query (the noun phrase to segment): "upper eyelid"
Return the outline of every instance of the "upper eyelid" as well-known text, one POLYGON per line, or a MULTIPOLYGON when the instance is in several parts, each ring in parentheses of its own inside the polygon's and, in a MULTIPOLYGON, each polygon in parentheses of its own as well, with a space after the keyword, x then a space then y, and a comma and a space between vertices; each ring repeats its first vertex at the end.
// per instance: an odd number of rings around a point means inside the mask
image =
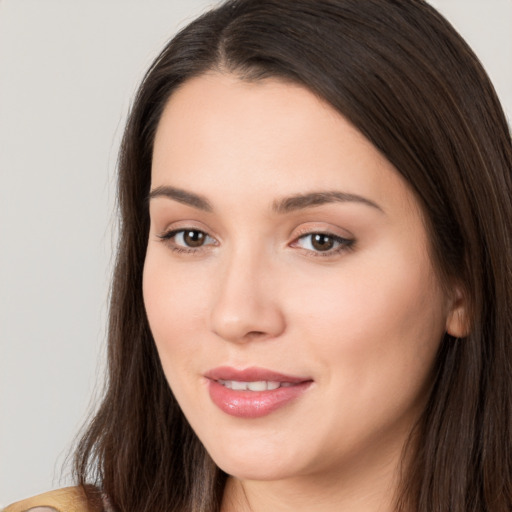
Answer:
POLYGON ((159 236, 167 234, 171 232, 177 232, 189 230, 194 231, 200 231, 213 238, 218 239, 218 236, 215 234, 211 234, 214 232, 208 226, 204 226, 203 223, 191 220, 177 221, 172 222, 164 223, 155 222, 152 220, 153 225, 151 229, 159 236), (165 227, 161 228, 157 225, 160 224, 165 227))
POLYGON ((299 240, 311 236, 319 234, 330 237, 342 245, 353 244, 356 240, 352 237, 346 237, 323 231, 315 231, 307 233, 297 236, 292 242, 292 244, 296 243, 299 240))
MULTIPOLYGON (((333 232, 333 230, 325 229, 317 228, 319 229, 312 228, 308 228, 293 234, 292 242, 300 238, 310 235, 317 234, 321 234, 344 240, 349 240, 353 238, 352 236, 348 234, 346 235, 333 232)), ((167 236, 170 234, 176 234, 185 231, 198 231, 203 233, 209 237, 217 240, 219 238, 211 234, 208 230, 197 227, 191 225, 180 227, 175 227, 166 228, 156 235, 160 237, 167 236)))
POLYGON ((296 240, 307 237, 307 236, 318 235, 322 235, 326 236, 331 237, 334 239, 341 240, 351 240, 354 238, 336 234, 328 231, 316 230, 318 231, 312 231, 296 236, 295 239, 296 240))
POLYGON ((174 228, 167 229, 156 235, 160 238, 170 238, 175 236, 180 233, 188 231, 195 231, 200 232, 206 235, 207 237, 217 241, 216 237, 212 236, 208 231, 194 227, 180 227, 174 228))
POLYGON ((328 235, 339 238, 349 240, 354 239, 354 235, 350 232, 348 230, 337 227, 332 226, 325 226, 325 222, 323 226, 319 225, 315 225, 309 226, 308 225, 297 228, 292 232, 290 236, 295 240, 303 236, 311 234, 323 234, 328 235))

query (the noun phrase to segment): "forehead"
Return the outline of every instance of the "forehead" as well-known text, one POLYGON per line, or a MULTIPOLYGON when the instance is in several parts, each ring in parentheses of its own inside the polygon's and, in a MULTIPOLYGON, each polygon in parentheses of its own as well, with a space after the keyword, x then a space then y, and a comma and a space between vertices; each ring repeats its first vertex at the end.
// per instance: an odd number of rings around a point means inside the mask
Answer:
POLYGON ((310 191, 336 188, 348 193, 365 194, 372 200, 385 203, 390 196, 409 205, 416 203, 405 182, 394 168, 371 143, 338 112, 328 104, 300 85, 273 79, 251 82, 244 81, 232 75, 209 73, 190 80, 173 93, 165 108, 156 133, 152 169, 152 187, 170 185, 185 189, 193 188, 198 193, 209 196, 218 192, 227 197, 229 191, 249 188, 254 196, 258 193, 277 196, 310 191))

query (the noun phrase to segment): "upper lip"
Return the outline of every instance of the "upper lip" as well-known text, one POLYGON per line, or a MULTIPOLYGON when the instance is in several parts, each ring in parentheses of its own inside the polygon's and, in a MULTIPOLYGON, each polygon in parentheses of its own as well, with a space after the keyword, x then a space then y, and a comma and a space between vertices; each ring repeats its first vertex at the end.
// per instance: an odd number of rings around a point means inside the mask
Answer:
POLYGON ((206 378, 217 381, 221 380, 226 381, 252 382, 259 381, 263 381, 284 382, 294 384, 313 380, 311 378, 287 375, 263 368, 255 367, 251 367, 243 369, 238 369, 226 366, 221 366, 210 370, 204 374, 206 378))

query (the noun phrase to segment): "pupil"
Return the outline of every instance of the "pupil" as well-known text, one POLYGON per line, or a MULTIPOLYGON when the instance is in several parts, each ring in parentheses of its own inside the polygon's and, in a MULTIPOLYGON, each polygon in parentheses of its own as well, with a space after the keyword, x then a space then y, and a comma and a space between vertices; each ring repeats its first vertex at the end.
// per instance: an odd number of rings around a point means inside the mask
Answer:
POLYGON ((191 247, 198 247, 202 245, 203 245, 204 241, 204 233, 203 233, 199 231, 189 231, 184 234, 184 240, 187 245, 191 247))
POLYGON ((312 244, 314 248, 320 251, 326 251, 332 248, 334 244, 334 242, 331 236, 323 234, 314 234, 313 237, 312 244))

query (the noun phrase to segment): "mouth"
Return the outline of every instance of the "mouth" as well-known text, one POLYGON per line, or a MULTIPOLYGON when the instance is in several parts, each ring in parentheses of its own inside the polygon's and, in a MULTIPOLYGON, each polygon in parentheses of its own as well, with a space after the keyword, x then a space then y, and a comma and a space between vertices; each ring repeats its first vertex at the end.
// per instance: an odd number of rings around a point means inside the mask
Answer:
POLYGON ((240 370, 229 367, 220 367, 210 371, 205 374, 208 384, 209 395, 213 403, 222 411, 231 416, 248 419, 258 418, 269 414, 296 400, 310 387, 313 382, 311 378, 285 375, 261 368, 251 368, 240 370))

